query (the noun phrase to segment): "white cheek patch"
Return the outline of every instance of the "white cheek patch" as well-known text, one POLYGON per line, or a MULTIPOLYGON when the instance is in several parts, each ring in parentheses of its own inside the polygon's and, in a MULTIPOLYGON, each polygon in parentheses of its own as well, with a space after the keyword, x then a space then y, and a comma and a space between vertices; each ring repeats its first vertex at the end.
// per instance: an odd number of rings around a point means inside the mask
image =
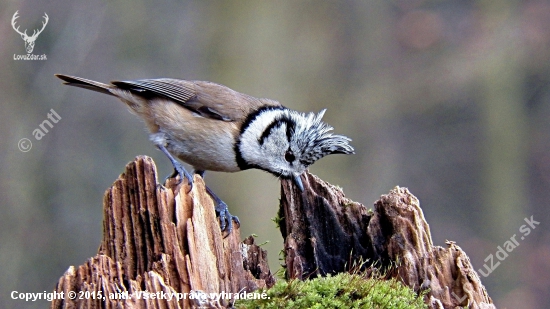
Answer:
POLYGON ((280 153, 288 149, 289 144, 286 138, 286 124, 284 123, 271 131, 268 137, 266 137, 262 146, 260 147, 267 150, 272 153, 280 153))
POLYGON ((263 147, 272 147, 267 145, 270 143, 266 140, 263 145, 260 145, 260 139, 265 130, 276 118, 282 114, 283 110, 266 110, 266 111, 258 115, 249 125, 241 135, 241 153, 243 158, 247 163, 265 166, 265 161, 271 159, 266 157, 262 150, 268 150, 263 147))
POLYGON ((288 122, 290 118, 288 110, 276 109, 278 110, 267 110, 258 115, 248 126, 241 135, 240 148, 242 158, 247 164, 254 165, 277 175, 287 175, 292 166, 284 159, 284 155, 289 147, 289 143, 287 135, 287 130, 288 122))
POLYGON ((256 116, 256 117, 248 126, 241 136, 241 139, 249 141, 255 140, 258 142, 260 138, 265 130, 273 121, 277 117, 282 114, 282 110, 266 110, 260 114, 256 116))

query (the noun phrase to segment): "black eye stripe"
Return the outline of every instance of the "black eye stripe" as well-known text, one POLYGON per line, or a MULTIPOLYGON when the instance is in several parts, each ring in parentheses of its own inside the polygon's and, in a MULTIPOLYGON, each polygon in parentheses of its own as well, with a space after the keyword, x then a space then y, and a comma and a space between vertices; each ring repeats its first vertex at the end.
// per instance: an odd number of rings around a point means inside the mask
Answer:
POLYGON ((284 110, 288 109, 283 106, 274 106, 266 105, 249 114, 246 118, 240 130, 240 134, 243 134, 244 132, 257 117, 267 111, 284 110))
POLYGON ((284 119, 287 125, 286 128, 286 133, 288 142, 290 143, 291 139, 292 136, 294 135, 296 124, 295 122, 290 120, 291 119, 284 119))
POLYGON ((284 124, 286 124, 286 131, 287 141, 290 143, 292 137, 295 131, 296 126, 295 122, 286 117, 284 118, 277 118, 272 121, 264 130, 258 140, 259 144, 262 145, 264 144, 266 138, 271 134, 273 130, 280 127, 284 124))
POLYGON ((272 130, 281 126, 283 122, 279 119, 276 119, 266 127, 262 133, 262 134, 258 140, 259 144, 262 145, 263 145, 266 138, 271 134, 272 130))

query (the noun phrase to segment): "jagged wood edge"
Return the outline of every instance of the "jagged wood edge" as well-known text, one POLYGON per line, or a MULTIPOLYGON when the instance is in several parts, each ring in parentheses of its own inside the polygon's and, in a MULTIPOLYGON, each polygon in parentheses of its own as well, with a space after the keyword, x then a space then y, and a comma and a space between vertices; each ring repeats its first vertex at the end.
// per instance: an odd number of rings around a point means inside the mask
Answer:
POLYGON ((285 263, 287 278, 304 279, 347 271, 354 269, 354 265, 374 265, 392 270, 389 275, 397 278, 418 292, 430 289, 426 299, 431 308, 454 308, 458 306, 469 306, 473 308, 495 308, 471 263, 466 253, 453 242, 447 242, 447 248, 433 246, 429 226, 425 219, 417 198, 405 188, 396 187, 374 204, 374 208, 371 212, 363 205, 347 199, 341 189, 327 183, 306 171, 302 179, 305 188, 304 192, 299 191, 291 180, 283 180, 281 184, 280 227, 284 240, 285 263))
POLYGON ((268 268, 267 260, 265 251, 254 244, 254 239, 250 237, 241 243, 238 226, 226 239, 222 237, 211 199, 206 192, 202 178, 195 176, 193 189, 189 194, 187 185, 176 185, 175 180, 169 180, 165 186, 158 184, 156 169, 152 158, 140 156, 126 166, 126 170, 104 194, 104 236, 97 255, 78 267, 71 266, 59 280, 55 290, 66 295, 70 292, 101 292, 105 298, 89 299, 57 299, 52 301, 51 308, 115 308, 119 307, 144 308, 187 308, 191 305, 201 305, 185 299, 147 299, 136 297, 139 291, 172 293, 176 292, 187 293, 191 290, 200 290, 207 293, 218 292, 234 293, 272 286, 275 280, 268 268), (125 292, 134 297, 127 299, 111 299, 109 294, 123 296, 125 292), (250 270, 255 271, 256 279, 250 270))

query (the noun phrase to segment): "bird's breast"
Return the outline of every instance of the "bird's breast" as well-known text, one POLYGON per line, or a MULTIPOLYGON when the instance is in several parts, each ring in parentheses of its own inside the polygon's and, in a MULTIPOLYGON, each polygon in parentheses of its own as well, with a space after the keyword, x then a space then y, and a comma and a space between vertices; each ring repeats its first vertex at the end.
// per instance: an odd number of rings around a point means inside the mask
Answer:
POLYGON ((229 172, 235 172, 240 170, 236 162, 234 147, 236 137, 239 133, 238 126, 236 123, 229 121, 224 121, 202 117, 171 102, 157 102, 153 108, 155 123, 158 127, 159 132, 164 133, 167 150, 184 162, 192 165, 195 169, 202 170, 229 172))

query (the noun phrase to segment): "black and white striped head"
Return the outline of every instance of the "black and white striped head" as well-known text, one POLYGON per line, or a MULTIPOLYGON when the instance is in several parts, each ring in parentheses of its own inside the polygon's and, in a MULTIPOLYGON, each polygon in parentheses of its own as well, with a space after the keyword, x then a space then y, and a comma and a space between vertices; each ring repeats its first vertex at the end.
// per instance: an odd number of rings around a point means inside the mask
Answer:
POLYGON ((320 120, 325 113, 324 109, 316 115, 313 113, 305 114, 282 107, 265 107, 250 115, 241 128, 241 134, 236 145, 237 162, 241 169, 258 168, 269 172, 279 177, 294 179, 298 187, 304 190, 299 177, 312 163, 329 154, 354 154, 354 149, 349 144, 350 139, 344 136, 331 134, 332 127, 320 120))

